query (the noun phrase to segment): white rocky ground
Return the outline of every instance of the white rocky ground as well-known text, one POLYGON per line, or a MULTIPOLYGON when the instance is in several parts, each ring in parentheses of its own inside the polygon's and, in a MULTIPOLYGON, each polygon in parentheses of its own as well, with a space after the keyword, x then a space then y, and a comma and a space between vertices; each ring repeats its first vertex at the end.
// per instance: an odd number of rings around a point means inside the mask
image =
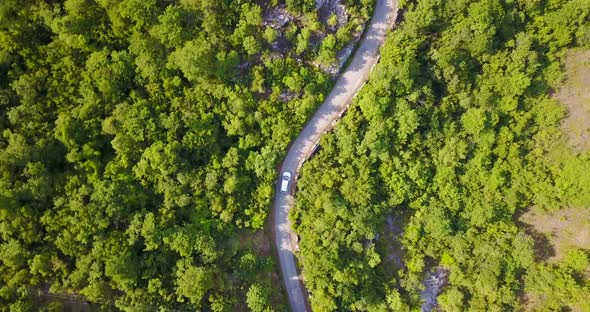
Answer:
MULTIPOLYGON (((265 12, 263 18, 263 24, 279 31, 279 36, 276 41, 271 45, 274 52, 284 53, 287 49, 288 43, 284 37, 285 26, 297 18, 287 11, 285 5, 279 5, 273 7, 265 12)), ((316 6, 321 20, 326 24, 327 19, 334 13, 337 17, 337 22, 335 26, 327 26, 331 32, 335 32, 340 28, 344 26, 348 21, 349 16, 345 6, 341 2, 341 0, 316 0, 316 6)), ((329 66, 323 66, 315 64, 330 75, 335 76, 339 73, 351 55, 364 29, 364 24, 361 31, 353 33, 351 41, 337 53, 337 61, 333 64, 329 66)), ((311 42, 310 47, 319 44, 326 34, 321 34, 314 39, 316 42, 311 42)))
POLYGON ((422 291, 421 295, 423 299, 423 303, 421 307, 421 312, 430 312, 438 306, 437 301, 437 297, 442 291, 444 287, 447 283, 449 272, 447 269, 439 266, 435 268, 426 274, 423 284, 426 288, 422 291))

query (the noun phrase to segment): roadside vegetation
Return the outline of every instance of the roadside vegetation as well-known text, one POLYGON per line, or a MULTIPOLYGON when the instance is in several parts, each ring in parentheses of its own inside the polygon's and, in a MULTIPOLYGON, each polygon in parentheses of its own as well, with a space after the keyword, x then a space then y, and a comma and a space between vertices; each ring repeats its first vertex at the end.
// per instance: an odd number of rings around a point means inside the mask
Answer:
MULTIPOLYGON (((72 295, 109 310, 118 309, 131 311, 164 309, 219 311, 286 309, 272 255, 268 242, 261 230, 270 209, 276 171, 288 144, 332 86, 332 77, 312 63, 333 64, 336 53, 370 16, 371 1, 345 0, 346 20, 321 20, 313 0, 263 1, 215 1, 99 0, 29 1, 2 0, 0 10, 0 311, 26 311, 43 308, 37 295, 72 295), (277 7, 287 22, 267 17, 277 7)), ((45 308, 63 310, 58 300, 45 308)))
MULTIPOLYGON (((590 0, 552 1, 456 1, 422 0, 403 2, 403 20, 387 38, 380 62, 348 111, 332 132, 322 138, 318 152, 303 167, 298 184, 296 206, 291 215, 296 230, 301 237, 299 258, 314 311, 417 311, 423 304, 424 279, 429 272, 440 270, 449 274, 441 294, 437 297, 438 308, 444 311, 557 311, 567 309, 589 310, 588 245, 564 243, 563 255, 555 259, 539 257, 536 244, 559 244, 551 239, 539 240, 519 218, 531 206, 540 214, 566 214, 574 220, 590 210, 590 155, 584 137, 589 122, 579 120, 588 91, 583 72, 590 46, 590 0), (392 236, 391 224, 400 225, 403 233, 392 236), (580 95, 574 102, 562 102, 569 93, 580 95), (572 207, 579 211, 570 215, 566 211, 572 207), (401 251, 390 250, 401 245, 401 251)), ((581 228, 570 230, 578 232, 588 225, 582 221, 581 228)))

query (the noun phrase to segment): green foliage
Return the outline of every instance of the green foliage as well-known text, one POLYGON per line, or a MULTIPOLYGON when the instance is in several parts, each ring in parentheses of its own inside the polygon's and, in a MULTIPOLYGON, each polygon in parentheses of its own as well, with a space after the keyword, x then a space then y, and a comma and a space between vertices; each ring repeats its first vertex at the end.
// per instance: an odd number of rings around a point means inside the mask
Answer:
POLYGON ((214 272, 203 268, 193 266, 188 261, 180 261, 177 265, 176 282, 177 290, 177 294, 182 297, 179 297, 179 301, 183 301, 183 297, 188 298, 190 302, 200 308, 200 302, 207 291, 213 287, 215 283, 214 278, 214 272))
POLYGON ((297 35, 297 43, 296 52, 297 54, 301 54, 308 48, 309 40, 311 36, 311 30, 307 28, 304 28, 301 32, 301 33, 297 35))
POLYGON ((333 13, 334 14, 331 14, 327 22, 329 26, 333 26, 332 27, 336 26, 338 21, 337 16, 337 15, 333 13))
POLYGON ((272 43, 276 40, 278 36, 278 32, 274 29, 270 27, 266 27, 264 32, 263 36, 267 42, 267 43, 271 44, 272 43))
POLYGON ((270 293, 271 289, 269 287, 265 286, 256 283, 251 285, 246 295, 246 301, 249 309, 253 312, 270 312, 274 310, 271 307, 269 299, 270 297, 270 293))
POLYGON ((449 288, 442 294, 438 298, 438 302, 440 307, 445 311, 460 311, 464 305, 463 301, 464 297, 463 293, 457 288, 449 288))
POLYGON ((409 307, 408 306, 403 300, 401 296, 397 290, 391 290, 386 296, 386 300, 388 308, 393 311, 398 311, 402 312, 409 311, 409 307))
MULTIPOLYGON (((184 76, 191 81, 196 82, 203 78, 208 78, 213 71, 214 59, 213 49, 212 49, 211 45, 207 44, 207 40, 203 36, 201 38, 187 42, 181 49, 178 49, 173 53, 170 56, 171 67, 180 69, 184 76)), ((247 45, 245 41, 243 45, 247 45)))
POLYGON ((330 64, 334 62, 336 58, 335 48, 336 46, 336 38, 334 35, 330 34, 323 40, 317 57, 317 61, 322 64, 330 64))
MULTIPOLYGON (((289 9, 297 13, 287 32, 265 26, 263 20, 268 4, 252 1, 69 0, 65 1, 6 1, 0 3, 0 254, 0 311, 29 309, 36 298, 27 291, 79 294, 107 309, 135 310, 140 309, 233 311, 245 307, 250 284, 270 285, 275 267, 269 260, 270 253, 242 243, 263 226, 271 205, 277 167, 289 143, 322 100, 333 82, 310 62, 316 52, 308 46, 315 32, 323 31, 315 13, 315 0, 288 1, 289 9), (299 35, 300 48, 290 47, 283 38, 293 40, 299 35), (289 89, 297 94, 285 100, 282 94, 289 89), (273 43, 281 43, 279 59, 273 43)), ((252 291, 251 305, 281 309, 282 293, 257 285, 252 291)))
MULTIPOLYGON (((584 300, 587 295, 587 282, 572 278, 587 264, 582 256, 572 256, 557 268, 550 264, 536 262, 533 239, 515 224, 515 214, 528 206, 559 207, 570 204, 588 208, 587 156, 550 150, 560 146, 559 126, 565 111, 549 97, 558 82, 565 49, 585 43, 583 33, 590 23, 589 1, 539 1, 508 2, 490 1, 405 1, 404 21, 393 31, 382 49, 381 59, 368 82, 334 130, 322 139, 319 151, 303 168, 299 179, 296 206, 290 217, 300 237, 300 260, 314 311, 361 311, 387 307, 394 311, 417 310, 421 304, 420 289, 424 274, 437 264, 449 270, 448 284, 439 298, 440 307, 446 311, 513 311, 522 309, 520 295, 529 289, 541 297, 548 296, 547 310, 557 310, 584 300), (388 217, 405 220, 402 234, 395 239, 403 248, 393 253, 386 230, 388 217), (559 154, 557 162, 546 156, 559 154), (574 5, 581 11, 572 17, 574 5)), ((338 40, 327 36, 318 52, 318 61, 329 62, 338 40)))
POLYGON ((540 296, 544 299, 535 307, 539 311, 550 311, 561 310, 569 306, 581 304, 584 308, 589 308, 585 302, 590 294, 590 282, 581 278, 589 263, 588 257, 584 251, 578 250, 572 250, 560 263, 554 264, 536 264, 527 274, 525 281, 525 290, 534 296, 540 296))
POLYGON ((286 0, 285 2, 288 10, 294 13, 301 13, 308 12, 314 9, 315 9, 316 4, 315 0, 286 0))

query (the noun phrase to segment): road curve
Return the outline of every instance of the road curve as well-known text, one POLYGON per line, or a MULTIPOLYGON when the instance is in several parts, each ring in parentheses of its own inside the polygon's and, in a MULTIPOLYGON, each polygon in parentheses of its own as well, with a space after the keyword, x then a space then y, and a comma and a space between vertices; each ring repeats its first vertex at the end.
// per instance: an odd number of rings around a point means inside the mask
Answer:
MULTIPOLYGON (((291 146, 283 163, 281 173, 287 171, 292 173, 292 179, 290 190, 294 189, 299 169, 311 152, 313 147, 319 140, 322 134, 331 129, 334 123, 346 109, 354 96, 366 81, 370 72, 379 59, 379 50, 384 40, 387 30, 391 28, 394 22, 397 10, 398 0, 377 0, 373 15, 369 27, 349 65, 341 76, 328 96, 309 121, 291 146)), ((280 192, 280 175, 273 204, 275 241, 279 258, 282 276, 288 294, 289 302, 292 311, 297 312, 307 311, 305 294, 301 278, 298 274, 291 239, 291 230, 288 213, 293 204, 293 197, 290 192, 280 192)))

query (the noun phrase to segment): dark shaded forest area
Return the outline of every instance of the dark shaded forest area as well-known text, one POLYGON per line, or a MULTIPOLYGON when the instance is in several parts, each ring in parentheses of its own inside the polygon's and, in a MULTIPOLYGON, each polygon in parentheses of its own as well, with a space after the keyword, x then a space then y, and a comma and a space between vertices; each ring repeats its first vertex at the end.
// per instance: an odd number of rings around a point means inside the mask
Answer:
MULTIPOLYGON (((263 225, 270 208, 276 170, 288 144, 331 87, 333 79, 313 63, 334 63, 338 51, 370 16, 371 1, 344 0, 349 20, 336 31, 334 16, 328 22, 320 21, 313 0, 270 1, 156 0, 101 0, 29 1, 3 0, 0 4, 0 272, 0 311, 25 311, 33 309, 36 293, 77 294, 110 310, 164 309, 221 311, 285 309, 282 293, 270 284, 277 282, 276 267, 271 257, 246 244, 263 225), (265 13, 278 5, 286 5, 287 24, 274 27, 263 19, 265 13)), ((58 302, 42 308, 61 310, 58 302)))
POLYGON ((421 308, 424 275, 436 267, 443 267, 449 274, 446 286, 437 301, 442 311, 561 311, 568 308, 590 311, 590 283, 588 279, 588 250, 574 249, 557 262, 548 262, 535 256, 535 240, 516 221, 518 214, 532 206, 549 212, 572 206, 590 209, 590 151, 577 152, 567 146, 560 125, 567 111, 552 95, 564 79, 565 57, 571 48, 590 48, 590 2, 586 0, 496 0, 462 1, 421 0, 404 2, 403 22, 391 33, 382 52, 381 61, 345 116, 332 133, 323 137, 318 152, 303 168, 298 185, 297 202, 291 216, 300 237, 300 260, 314 311, 415 311, 421 308), (391 240, 385 230, 393 224, 402 224, 402 233, 394 238, 401 247, 397 254, 390 254, 391 240), (535 296, 541 300, 534 303, 526 300, 535 296))

